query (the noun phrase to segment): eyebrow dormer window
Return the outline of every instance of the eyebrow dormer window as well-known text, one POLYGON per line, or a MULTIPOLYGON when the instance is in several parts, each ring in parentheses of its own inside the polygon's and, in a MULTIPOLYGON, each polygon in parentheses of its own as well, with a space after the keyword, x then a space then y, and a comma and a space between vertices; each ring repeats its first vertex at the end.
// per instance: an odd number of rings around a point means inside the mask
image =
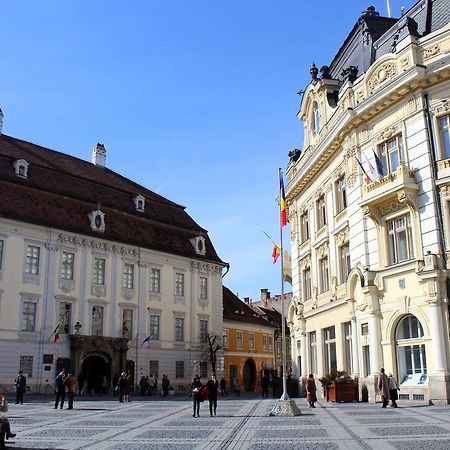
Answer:
POLYGON ((28 168, 29 164, 26 160, 22 159, 18 160, 17 159, 14 163, 15 171, 16 175, 23 178, 27 178, 28 176, 28 168))
POLYGON ((192 238, 191 237, 190 241, 193 246, 196 253, 201 255, 205 255, 206 251, 205 238, 201 236, 196 236, 198 237, 192 238))
POLYGON ((318 134, 320 130, 320 117, 319 108, 317 102, 313 102, 312 121, 312 128, 311 126, 314 135, 318 134))
POLYGON ((92 230, 104 232, 105 230, 105 215, 102 211, 98 210, 94 210, 96 211, 91 211, 88 215, 88 216, 90 220, 90 225, 92 230))
POLYGON ((136 210, 140 212, 144 212, 145 210, 145 197, 141 195, 138 195, 133 198, 136 210))

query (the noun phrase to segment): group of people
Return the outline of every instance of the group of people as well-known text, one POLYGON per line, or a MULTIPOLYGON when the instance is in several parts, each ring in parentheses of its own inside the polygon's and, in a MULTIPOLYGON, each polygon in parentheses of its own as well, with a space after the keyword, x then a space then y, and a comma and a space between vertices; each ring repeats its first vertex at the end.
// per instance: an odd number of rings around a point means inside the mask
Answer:
POLYGON ((62 369, 55 379, 55 391, 56 397, 54 407, 54 409, 58 409, 58 405, 62 410, 64 405, 66 394, 68 399, 68 409, 73 409, 73 405, 76 388, 76 381, 75 376, 71 373, 66 374, 65 369, 62 369))
POLYGON ((115 386, 115 390, 118 392, 119 402, 130 402, 130 396, 132 392, 133 388, 133 381, 130 373, 122 372, 115 386))
POLYGON ((398 392, 400 389, 397 382, 391 372, 387 376, 384 368, 380 368, 380 375, 378 385, 379 391, 381 395, 383 404, 382 403, 382 408, 386 408, 391 400, 391 407, 397 408, 398 392))
POLYGON ((217 398, 219 387, 219 382, 216 377, 216 373, 212 373, 210 378, 205 385, 202 384, 199 376, 195 374, 191 387, 192 391, 193 407, 193 417, 199 417, 200 407, 200 403, 207 399, 209 402, 209 406, 210 416, 216 415, 217 407, 217 398))
POLYGON ((157 392, 157 387, 158 381, 157 377, 152 374, 151 373, 150 377, 146 376, 142 376, 139 383, 140 389, 140 395, 143 396, 151 396, 157 392))

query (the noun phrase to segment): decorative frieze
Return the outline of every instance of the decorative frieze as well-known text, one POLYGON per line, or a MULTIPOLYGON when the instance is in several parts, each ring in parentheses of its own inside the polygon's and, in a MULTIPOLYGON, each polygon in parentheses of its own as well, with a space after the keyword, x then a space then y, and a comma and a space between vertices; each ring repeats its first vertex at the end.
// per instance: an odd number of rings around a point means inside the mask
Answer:
POLYGON ((428 47, 427 47, 423 49, 422 60, 425 61, 434 57, 440 54, 441 54, 441 46, 439 43, 428 47))
POLYGON ((191 261, 191 271, 195 271, 207 273, 207 272, 216 273, 220 273, 222 269, 221 268, 220 266, 210 264, 198 261, 191 261))
POLYGON ((395 62, 387 62, 383 64, 373 73, 368 81, 368 91, 370 95, 381 86, 391 79, 397 75, 397 68, 395 62))

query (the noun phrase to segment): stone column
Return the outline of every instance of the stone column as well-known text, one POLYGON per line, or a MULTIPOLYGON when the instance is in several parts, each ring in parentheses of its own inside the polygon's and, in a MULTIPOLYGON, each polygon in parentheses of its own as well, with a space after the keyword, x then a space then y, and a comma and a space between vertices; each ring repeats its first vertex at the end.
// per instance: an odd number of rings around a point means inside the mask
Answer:
POLYGON ((371 374, 373 375, 378 372, 382 366, 381 347, 381 332, 380 327, 379 312, 372 311, 369 315, 369 321, 368 323, 369 327, 370 347, 370 354, 371 374))
POLYGON ((308 368, 307 361, 307 344, 306 333, 302 331, 301 334, 300 338, 301 344, 301 364, 300 373, 299 377, 308 375, 307 370, 308 372, 307 366, 308 368))
POLYGON ((356 318, 355 316, 351 316, 351 327, 352 339, 351 344, 352 354, 353 376, 359 378, 360 374, 359 356, 358 339, 358 332, 356 318))

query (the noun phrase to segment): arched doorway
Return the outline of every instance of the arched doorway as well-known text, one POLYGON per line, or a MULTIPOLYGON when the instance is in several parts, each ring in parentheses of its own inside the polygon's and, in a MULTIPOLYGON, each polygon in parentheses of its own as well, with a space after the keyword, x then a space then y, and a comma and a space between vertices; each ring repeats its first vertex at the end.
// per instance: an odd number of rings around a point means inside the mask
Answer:
POLYGON ((252 359, 248 359, 244 364, 243 373, 244 387, 245 391, 249 391, 254 390, 256 381, 256 367, 255 363, 252 359))
POLYGON ((85 390, 87 394, 94 393, 99 394, 104 393, 104 389, 102 387, 104 377, 106 377, 107 385, 109 389, 111 378, 111 361, 108 354, 101 352, 92 352, 86 354, 83 358, 81 364, 85 390))

